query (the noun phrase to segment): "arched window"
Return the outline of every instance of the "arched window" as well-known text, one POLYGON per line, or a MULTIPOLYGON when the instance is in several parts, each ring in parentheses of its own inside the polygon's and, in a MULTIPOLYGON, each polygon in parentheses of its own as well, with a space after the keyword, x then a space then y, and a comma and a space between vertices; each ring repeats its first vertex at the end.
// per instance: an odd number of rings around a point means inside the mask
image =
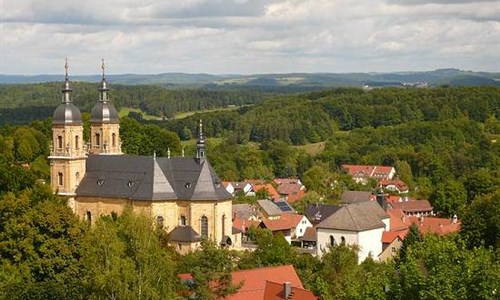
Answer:
POLYGON ((98 146, 100 145, 100 135, 101 134, 97 133, 95 135, 95 145, 98 146))
POLYGON ((208 236, 208 218, 206 216, 202 216, 201 219, 201 235, 203 238, 207 238, 208 236))
POLYGON ((79 149, 79 137, 77 134, 75 137, 75 149, 79 149))
POLYGON ((59 172, 58 175, 58 185, 61 186, 63 185, 63 173, 59 172))
POLYGON ((221 222, 222 221, 221 225, 222 229, 222 236, 226 235, 225 234, 225 228, 226 216, 227 215, 223 214, 222 218, 221 222))
POLYGON ((332 234, 331 236, 330 234, 330 245, 333 246, 335 245, 335 239, 332 234))
POLYGON ((86 214, 86 220, 88 223, 89 224, 93 223, 92 222, 92 215, 91 211, 87 211, 86 214))
POLYGON ((114 133, 112 133, 112 147, 115 147, 116 145, 116 134, 114 133))
POLYGON ((60 134, 57 138, 57 144, 59 149, 62 149, 63 147, 63 139, 61 135, 60 134))
POLYGON ((78 185, 79 184, 80 174, 81 173, 77 172, 75 174, 76 184, 78 185))
POLYGON ((345 237, 343 236, 341 236, 341 244, 344 245, 345 245, 345 237))
POLYGON ((182 214, 180 220, 180 224, 181 226, 185 226, 187 225, 187 221, 185 216, 183 215, 182 214))
POLYGON ((163 216, 157 216, 157 225, 159 228, 163 228, 164 226, 164 220, 163 216))

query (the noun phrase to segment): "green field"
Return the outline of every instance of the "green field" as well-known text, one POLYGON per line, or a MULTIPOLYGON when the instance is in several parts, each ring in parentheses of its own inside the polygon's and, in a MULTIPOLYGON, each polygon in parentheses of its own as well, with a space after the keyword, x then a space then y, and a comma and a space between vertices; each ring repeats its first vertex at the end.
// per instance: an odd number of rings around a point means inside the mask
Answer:
POLYGON ((190 111, 182 112, 175 114, 174 119, 183 119, 196 114, 203 113, 207 113, 216 111, 235 110, 236 110, 242 106, 231 105, 230 106, 223 108, 219 108, 200 110, 190 111))
POLYGON ((315 156, 321 153, 325 148, 325 142, 317 142, 319 143, 314 143, 302 145, 294 146, 295 148, 304 150, 307 153, 312 156, 315 156))
POLYGON ((141 113, 144 120, 162 120, 162 118, 157 116, 151 115, 148 114, 143 112, 142 110, 134 108, 122 107, 119 112, 119 116, 121 117, 128 116, 129 112, 132 112, 141 113))

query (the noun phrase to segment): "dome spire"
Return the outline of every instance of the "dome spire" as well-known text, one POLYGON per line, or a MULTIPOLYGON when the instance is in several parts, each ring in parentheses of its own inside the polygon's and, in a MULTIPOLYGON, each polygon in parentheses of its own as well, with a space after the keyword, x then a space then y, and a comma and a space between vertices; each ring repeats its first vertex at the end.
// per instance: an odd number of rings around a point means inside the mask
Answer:
POLYGON ((203 136, 203 128, 202 121, 200 118, 199 123, 199 127, 197 143, 197 150, 196 157, 198 161, 199 162, 200 162, 205 159, 206 153, 206 149, 205 140, 203 136))
POLYGON ((110 89, 107 87, 107 83, 105 73, 105 61, 103 57, 101 66, 102 70, 102 80, 98 90, 99 90, 100 94, 100 101, 103 102, 107 102, 108 100, 107 95, 107 91, 110 89))
POLYGON ((72 89, 70 85, 69 76, 69 69, 68 60, 66 57, 64 66, 65 70, 65 80, 62 87, 62 102, 65 103, 69 103, 71 102, 71 98, 70 95, 72 91, 72 89))

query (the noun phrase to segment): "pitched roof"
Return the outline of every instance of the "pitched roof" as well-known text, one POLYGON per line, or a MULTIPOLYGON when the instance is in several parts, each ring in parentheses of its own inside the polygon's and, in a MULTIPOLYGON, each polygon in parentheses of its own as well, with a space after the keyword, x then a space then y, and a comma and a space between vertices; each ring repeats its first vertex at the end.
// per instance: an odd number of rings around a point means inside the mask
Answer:
POLYGON ((266 281, 264 296, 263 300, 285 300, 283 299, 290 300, 317 300, 318 298, 311 292, 307 290, 301 288, 295 287, 291 287, 290 295, 286 298, 284 292, 284 283, 279 283, 268 281, 266 281))
POLYGON ((300 240, 305 241, 317 241, 316 231, 316 227, 307 227, 305 231, 303 236, 299 238, 300 240))
POLYGON ((390 203, 390 206, 395 209, 400 209, 404 211, 405 213, 412 212, 416 212, 431 211, 434 209, 433 208, 428 200, 416 200, 410 199, 412 200, 398 202, 394 202, 390 203))
POLYGON ((291 213, 282 213, 279 219, 273 219, 273 220, 265 218, 262 219, 262 222, 266 228, 270 229, 272 231, 278 231, 285 230, 297 227, 297 226, 300 222, 304 216, 302 215, 291 213))
POLYGON ((289 195, 295 192, 296 194, 299 190, 303 189, 303 185, 300 184, 296 181, 298 180, 291 181, 287 181, 283 180, 282 182, 278 184, 277 189, 278 193, 282 195, 289 195))
POLYGON ((257 200, 257 203, 260 208, 269 216, 277 216, 282 214, 282 212, 272 201, 268 200, 257 200))
POLYGON ((252 227, 258 227, 260 223, 260 221, 257 221, 247 220, 236 217, 236 218, 233 219, 233 227, 238 229, 244 232, 246 232, 247 229, 252 227))
POLYGON ((190 226, 176 226, 169 234, 169 238, 171 241, 180 242, 196 242, 201 240, 201 236, 190 226))
POLYGON ((351 176, 358 177, 386 177, 390 175, 394 168, 391 166, 383 166, 361 165, 352 165, 344 164, 346 165, 342 165, 342 169, 346 170, 351 176))
POLYGON ((293 192, 287 196, 287 201, 290 203, 294 203, 298 201, 304 197, 306 193, 305 189, 302 189, 297 192, 293 192))
POLYGON ((408 186, 406 183, 399 179, 393 179, 391 180, 387 179, 383 179, 379 181, 379 185, 386 187, 390 185, 392 185, 396 186, 399 191, 406 191, 408 190, 408 186))
POLYGON ((245 204, 233 204, 232 207, 232 212, 233 216, 235 216, 241 219, 248 219, 253 216, 255 215, 254 211, 251 205, 249 204, 243 203, 245 204))
POLYGON ((379 205, 377 202, 363 202, 359 203, 355 203, 342 206, 339 210, 317 225, 317 228, 322 228, 344 230, 359 232, 379 228, 384 228, 385 226, 381 219, 389 217, 379 205))
POLYGON ((345 191, 341 196, 341 202, 344 203, 350 203, 367 202, 372 200, 374 196, 373 196, 371 192, 363 191, 345 191))
POLYGON ((407 230, 413 223, 417 225, 422 233, 446 234, 460 231, 461 222, 458 220, 454 223, 452 219, 425 216, 425 217, 410 216, 406 216, 401 209, 388 209, 388 214, 390 215, 391 231, 398 231, 407 230))
POLYGON ((191 158, 169 158, 146 156, 120 155, 89 155, 86 161, 86 173, 76 191, 77 196, 121 198, 139 200, 223 200, 230 199, 231 195, 225 190, 215 172, 206 160, 200 163, 191 158))
POLYGON ((236 294, 231 295, 226 298, 228 300, 255 300, 264 299, 266 284, 267 281, 269 281, 281 284, 285 282, 290 282, 292 287, 303 289, 303 286, 293 266, 291 265, 286 265, 284 266, 279 266, 262 268, 246 270, 236 271, 232 273, 232 282, 236 284, 243 282, 243 285, 236 294))
POLYGON ((254 192, 257 192, 264 189, 267 190, 268 193, 270 198, 273 199, 279 199, 280 197, 279 193, 276 190, 272 185, 273 184, 252 184, 254 192))
POLYGON ((342 207, 337 205, 317 204, 309 204, 306 209, 305 212, 306 217, 308 218, 311 223, 316 224, 324 220, 337 211, 342 207))
POLYGON ((403 240, 406 235, 407 231, 405 230, 403 231, 384 231, 382 234, 382 243, 387 243, 387 244, 391 243, 394 239, 399 238, 402 240, 403 240))

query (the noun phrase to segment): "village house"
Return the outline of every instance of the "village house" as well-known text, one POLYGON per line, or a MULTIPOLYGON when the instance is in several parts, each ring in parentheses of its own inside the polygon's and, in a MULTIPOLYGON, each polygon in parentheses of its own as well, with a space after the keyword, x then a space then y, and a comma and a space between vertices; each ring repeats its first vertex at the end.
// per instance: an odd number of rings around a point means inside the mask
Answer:
POLYGON ((306 189, 299 179, 281 178, 277 178, 272 181, 276 184, 277 188, 276 188, 281 197, 284 197, 289 203, 293 203, 300 200, 306 193, 306 189))
POLYGON ((342 170, 351 175, 354 181, 358 183, 367 184, 370 179, 375 179, 377 182, 384 179, 387 180, 392 180, 394 176, 396 171, 395 171, 394 167, 388 166, 382 166, 360 165, 354 165, 344 164, 342 166, 342 170))
POLYGON ((391 196, 393 197, 388 197, 389 201, 388 202, 388 207, 394 209, 400 209, 408 216, 426 216, 433 215, 433 208, 428 200, 418 200, 407 197, 391 196))

